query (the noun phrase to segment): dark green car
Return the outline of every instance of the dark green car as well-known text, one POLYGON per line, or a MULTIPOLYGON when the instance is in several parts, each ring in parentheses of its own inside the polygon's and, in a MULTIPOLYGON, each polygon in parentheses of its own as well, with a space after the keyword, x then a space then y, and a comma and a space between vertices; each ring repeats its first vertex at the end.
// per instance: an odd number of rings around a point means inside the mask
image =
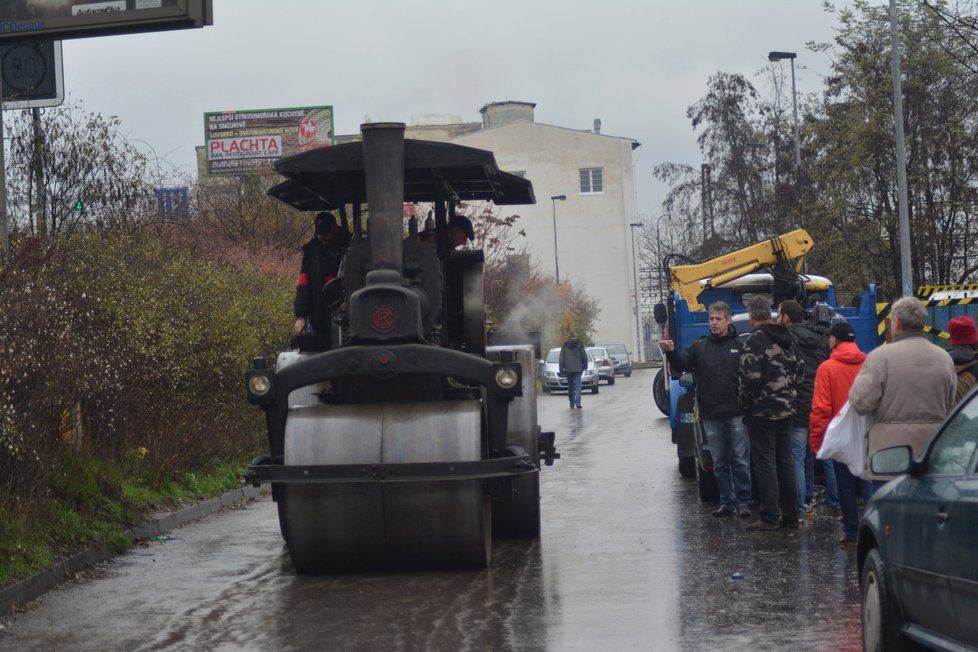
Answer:
POLYGON ((877 451, 870 460, 875 475, 901 475, 878 491, 865 510, 858 536, 858 563, 862 601, 862 631, 865 651, 916 649, 916 642, 936 649, 959 650, 978 649, 978 475, 976 471, 978 440, 978 391, 973 391, 959 404, 939 430, 924 456, 916 462, 909 446, 900 446, 877 451))

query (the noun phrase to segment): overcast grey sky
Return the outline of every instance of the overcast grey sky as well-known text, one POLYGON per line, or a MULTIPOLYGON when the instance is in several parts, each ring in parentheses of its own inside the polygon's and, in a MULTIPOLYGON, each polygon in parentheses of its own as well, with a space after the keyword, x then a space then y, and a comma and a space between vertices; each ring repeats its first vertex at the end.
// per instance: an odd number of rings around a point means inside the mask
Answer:
MULTIPOLYGON (((654 166, 667 161, 700 165, 695 136, 685 110, 705 93, 707 77, 718 70, 746 75, 762 92, 771 92, 766 55, 771 50, 797 51, 798 93, 818 91, 829 68, 828 56, 806 51, 806 41, 831 42, 837 18, 823 9, 821 0, 496 0, 480 3, 455 0, 316 2, 309 0, 214 0, 214 25, 202 29, 64 41, 65 92, 87 110, 120 117, 127 137, 148 142, 157 154, 188 173, 194 166, 194 146, 203 144, 204 112, 332 104, 337 133, 354 133, 365 119, 410 122, 412 114, 457 114, 467 121, 478 121, 483 104, 509 99, 535 102, 537 122, 589 130, 595 117, 602 119, 602 133, 636 139, 643 145, 636 153, 637 207, 640 214, 657 214, 665 189, 651 179, 654 166)), ((134 140, 134 146, 148 152, 144 143, 134 140)))

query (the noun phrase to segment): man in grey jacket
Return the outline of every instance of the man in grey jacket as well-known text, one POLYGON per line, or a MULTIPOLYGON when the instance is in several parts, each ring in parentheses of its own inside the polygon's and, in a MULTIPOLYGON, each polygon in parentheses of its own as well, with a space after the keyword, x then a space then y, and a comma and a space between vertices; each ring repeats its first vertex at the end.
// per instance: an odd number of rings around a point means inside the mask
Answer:
POLYGON ((571 331, 568 340, 563 344, 559 356, 559 372, 566 375, 568 384, 568 396, 571 408, 581 409, 581 385, 583 372, 588 366, 588 354, 585 346, 577 337, 575 332, 571 331))
MULTIPOLYGON (((871 351, 855 379, 849 394, 850 405, 859 414, 871 414, 874 422, 868 434, 867 464, 873 453, 882 448, 904 445, 911 445, 915 459, 924 452, 953 404, 956 384, 955 366, 946 351, 928 341, 922 330, 929 316, 924 305, 914 297, 903 297, 892 305, 890 320, 891 343, 871 351)), ((876 490, 888 480, 868 474, 876 490)))

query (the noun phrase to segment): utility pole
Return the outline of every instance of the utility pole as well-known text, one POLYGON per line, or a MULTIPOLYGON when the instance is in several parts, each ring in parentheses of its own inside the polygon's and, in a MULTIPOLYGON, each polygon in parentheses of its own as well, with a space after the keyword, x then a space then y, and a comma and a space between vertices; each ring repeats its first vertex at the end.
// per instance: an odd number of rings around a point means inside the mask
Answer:
POLYGON ((7 204, 4 147, 3 111, 2 98, 3 96, 2 79, 0 79, 0 259, 4 259, 9 251, 7 217, 7 204))
POLYGON ((893 97, 896 149, 897 181, 899 220, 902 295, 904 297, 913 295, 912 284, 910 234, 907 193, 906 158, 903 118, 900 55, 900 43, 898 29, 897 12, 895 0, 890 0, 889 5, 892 59, 893 97))

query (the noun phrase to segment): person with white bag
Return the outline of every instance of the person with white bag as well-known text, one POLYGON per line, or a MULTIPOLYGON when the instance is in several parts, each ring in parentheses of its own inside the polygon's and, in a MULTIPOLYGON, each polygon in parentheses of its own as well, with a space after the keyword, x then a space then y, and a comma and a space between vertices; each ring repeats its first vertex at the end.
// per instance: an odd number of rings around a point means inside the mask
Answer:
MULTIPOLYGON (((849 394, 849 401, 856 412, 874 417, 868 436, 867 459, 880 449, 909 444, 915 460, 926 450, 953 404, 957 380, 952 360, 945 350, 929 341, 922 330, 928 322, 927 308, 916 297, 904 297, 893 303, 890 319, 891 343, 871 351, 856 377, 849 394)), ((867 478, 872 481, 874 492, 883 486, 890 478, 867 473, 867 478)))
MULTIPOLYGON (((823 446, 823 439, 830 424, 848 405, 849 391, 867 356, 855 345, 855 332, 851 324, 844 322, 832 326, 829 337, 830 357, 818 367, 816 373, 811 412, 809 420, 810 448, 822 459, 831 459, 836 462, 834 468, 842 517, 843 535, 839 542, 843 544, 855 544, 859 517, 856 499, 857 483, 864 498, 868 501, 871 491, 869 482, 855 475, 848 464, 851 460, 840 454, 846 442, 840 442, 841 446, 823 446)), ((853 443, 864 456, 866 430, 853 443)))

